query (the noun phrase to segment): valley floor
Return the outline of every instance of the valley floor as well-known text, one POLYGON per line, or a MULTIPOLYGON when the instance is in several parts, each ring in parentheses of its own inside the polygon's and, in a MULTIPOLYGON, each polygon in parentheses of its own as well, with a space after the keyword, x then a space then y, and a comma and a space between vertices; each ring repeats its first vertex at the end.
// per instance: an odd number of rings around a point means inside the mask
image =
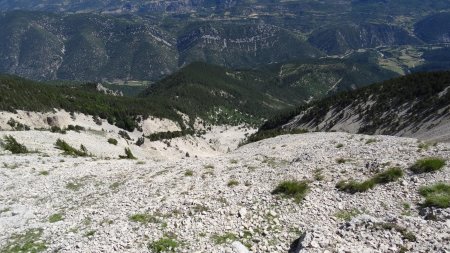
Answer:
POLYGON ((369 136, 340 133, 309 133, 298 135, 285 135, 244 146, 230 153, 209 157, 191 157, 156 161, 151 159, 129 160, 90 158, 76 158, 54 154, 39 153, 23 155, 13 155, 3 152, 0 158, 0 252, 18 252, 11 249, 26 245, 50 252, 150 252, 175 246, 174 252, 245 252, 236 241, 246 245, 251 252, 288 252, 292 246, 291 252, 398 252, 402 249, 412 252, 450 252, 450 209, 433 210, 437 219, 423 219, 419 206, 424 200, 418 193, 419 187, 439 182, 450 182, 450 165, 436 173, 413 175, 406 169, 418 159, 425 157, 450 157, 450 144, 439 144, 425 148, 415 139, 384 136, 369 136), (396 166, 404 169, 405 175, 399 181, 378 186, 364 193, 351 194, 339 191, 334 187, 339 180, 353 178, 361 181, 380 171, 396 166), (301 204, 271 193, 282 180, 310 180, 310 191, 301 204), (379 224, 396 224, 394 229, 379 224))

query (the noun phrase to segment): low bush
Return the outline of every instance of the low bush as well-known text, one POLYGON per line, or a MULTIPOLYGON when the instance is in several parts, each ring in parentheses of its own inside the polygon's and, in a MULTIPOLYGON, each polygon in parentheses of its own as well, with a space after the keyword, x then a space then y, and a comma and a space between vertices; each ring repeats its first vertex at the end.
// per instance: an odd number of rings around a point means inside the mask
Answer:
POLYGON ((84 157, 89 156, 88 152, 85 146, 84 145, 80 145, 80 150, 78 150, 75 148, 71 146, 66 142, 64 140, 58 139, 57 140, 55 144, 56 148, 61 149, 59 150, 65 151, 62 153, 66 155, 79 156, 84 157))
POLYGON ((176 248, 180 245, 173 236, 165 236, 156 241, 152 242, 148 245, 148 249, 155 253, 170 252, 176 252, 176 248))
POLYGON ((123 156, 119 156, 120 159, 137 159, 132 153, 131 149, 129 148, 125 148, 125 155, 123 156))
POLYGON ((376 184, 385 184, 396 181, 404 175, 403 170, 397 167, 393 167, 395 168, 391 168, 374 176, 372 180, 374 180, 376 184))
POLYGON ((292 198, 298 203, 300 203, 304 198, 308 192, 309 191, 309 187, 307 182, 305 181, 297 181, 291 180, 293 181, 284 181, 280 183, 279 184, 272 192, 272 194, 280 194, 286 197, 292 198))
POLYGON ((118 141, 117 140, 113 138, 109 138, 108 140, 108 144, 109 143, 113 145, 117 145, 118 143, 118 141))
POLYGON ((13 153, 14 154, 22 154, 27 153, 29 152, 27 148, 22 144, 18 143, 16 139, 13 136, 9 135, 7 136, 5 136, 3 142, 2 141, 2 146, 4 149, 9 151, 13 153))
POLYGON ((428 173, 437 171, 441 169, 445 166, 446 162, 445 160, 441 158, 431 157, 419 160, 413 165, 409 168, 413 173, 417 174, 428 173))
POLYGON ((347 180, 342 180, 337 183, 336 188, 342 191, 347 192, 352 194, 360 192, 364 192, 369 190, 373 188, 378 184, 385 184, 396 181, 404 175, 403 171, 399 168, 394 167, 382 172, 375 175, 371 178, 367 180, 362 182, 358 182, 354 180, 346 181, 347 180))
POLYGON ((438 183, 430 186, 421 187, 419 190, 420 195, 424 196, 426 201, 422 204, 427 207, 450 208, 450 184, 442 183, 438 183))

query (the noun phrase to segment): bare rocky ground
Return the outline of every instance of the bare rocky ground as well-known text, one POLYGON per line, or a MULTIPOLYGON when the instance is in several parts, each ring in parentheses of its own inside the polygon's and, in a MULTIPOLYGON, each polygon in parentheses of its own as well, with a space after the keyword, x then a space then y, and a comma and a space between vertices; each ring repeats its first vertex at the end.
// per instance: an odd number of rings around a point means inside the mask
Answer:
MULTIPOLYGON (((161 159, 141 158, 137 160, 122 160, 104 157, 75 158, 61 155, 59 151, 46 144, 43 152, 23 155, 13 155, 3 152, 0 158, 0 252, 16 252, 7 250, 26 242, 47 252, 157 252, 158 246, 166 250, 175 245, 174 252, 257 252, 450 252, 450 209, 423 209, 419 206, 424 200, 418 193, 419 187, 439 182, 450 182, 450 168, 448 164, 440 172, 414 175, 406 169, 414 162, 423 157, 450 157, 450 144, 441 143, 425 147, 414 139, 384 136, 369 136, 340 133, 309 133, 300 135, 286 135, 247 145, 229 153, 207 156, 161 159), (362 180, 393 166, 401 167, 406 173, 399 181, 377 186, 367 192, 352 194, 338 191, 335 186, 339 180, 352 178, 362 180), (283 180, 309 180, 310 192, 299 204, 292 199, 270 194, 283 180)), ((46 139, 37 131, 11 132, 22 143, 40 148, 36 143, 39 138, 46 139)), ((102 137, 99 147, 106 144, 102 137)))

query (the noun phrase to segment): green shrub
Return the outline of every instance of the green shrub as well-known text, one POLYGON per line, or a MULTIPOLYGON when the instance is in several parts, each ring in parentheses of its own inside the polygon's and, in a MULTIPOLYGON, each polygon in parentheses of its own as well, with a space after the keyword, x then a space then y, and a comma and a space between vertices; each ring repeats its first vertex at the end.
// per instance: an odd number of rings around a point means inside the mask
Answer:
POLYGON ((300 203, 304 198, 309 190, 308 182, 304 181, 297 181, 291 180, 293 181, 284 181, 279 184, 272 192, 272 194, 280 194, 285 196, 286 197, 292 198, 298 203, 300 203))
POLYGON ((22 234, 16 234, 11 237, 8 243, 6 243, 1 249, 0 247, 0 252, 5 253, 18 253, 25 252, 36 253, 45 251, 47 249, 46 242, 41 239, 43 233, 42 229, 31 229, 22 234))
POLYGON ((108 144, 109 143, 113 145, 117 145, 118 143, 118 141, 117 140, 113 138, 109 138, 108 140, 108 144))
POLYGON ((187 176, 193 176, 194 172, 191 170, 187 170, 184 175, 187 176))
POLYGON ((336 159, 336 161, 338 164, 342 164, 347 162, 347 160, 343 158, 340 158, 336 159))
POLYGON ((390 182, 394 182, 403 176, 403 171, 399 168, 394 167, 382 172, 375 175, 371 178, 367 180, 362 182, 358 182, 354 180, 346 181, 347 180, 342 180, 337 183, 336 188, 342 191, 347 192, 352 194, 360 192, 364 192, 369 190, 373 188, 378 184, 386 184, 390 182))
POLYGON ((357 209, 354 209, 350 210, 341 210, 336 213, 335 212, 335 217, 342 220, 347 221, 349 221, 354 217, 362 213, 362 212, 357 209))
POLYGON ((174 237, 170 236, 164 236, 158 240, 153 242, 148 245, 149 250, 152 250, 150 251, 156 253, 169 252, 176 252, 176 248, 179 247, 179 243, 176 241, 174 237))
POLYGON ((438 183, 430 186, 422 187, 418 190, 421 196, 425 197, 425 201, 423 205, 426 206, 430 207, 432 206, 442 208, 449 208, 450 206, 450 184, 442 183, 438 183))
POLYGON ((445 160, 441 158, 431 157, 419 160, 413 165, 409 168, 413 173, 417 174, 428 173, 440 170, 441 169, 445 166, 446 162, 445 160))
POLYGON ((29 152, 27 148, 22 144, 18 143, 16 139, 13 136, 9 135, 10 136, 5 136, 3 141, 2 145, 4 149, 9 151, 13 153, 14 154, 20 154, 27 153, 29 152))
POLYGON ((64 219, 62 214, 58 213, 57 213, 55 214, 54 214, 49 217, 49 221, 50 223, 54 223, 60 221, 62 221, 64 219))
POLYGON ((373 177, 373 181, 374 180, 376 184, 385 184, 387 183, 396 181, 404 175, 403 170, 397 167, 393 167, 383 172, 379 173, 373 177))
POLYGON ((129 148, 125 148, 125 155, 123 156, 119 156, 120 159, 137 159, 132 153, 131 149, 129 148))
POLYGON ((233 179, 231 180, 227 183, 227 186, 232 187, 239 185, 239 182, 236 180, 233 179))
POLYGON ((152 223, 159 223, 160 221, 159 219, 154 216, 153 216, 149 214, 135 214, 131 216, 130 215, 129 219, 134 222, 138 222, 143 224, 152 223))
POLYGON ((217 235, 217 234, 212 236, 212 240, 213 240, 215 244, 224 244, 228 242, 232 242, 238 238, 235 234, 229 232, 222 235, 217 235))
POLYGON ((341 191, 347 192, 352 194, 360 192, 364 192, 367 191, 375 186, 375 182, 372 180, 367 180, 361 183, 353 180, 348 181, 342 180, 337 183, 336 188, 340 190, 341 191))
POLYGON ((78 150, 71 146, 66 142, 64 140, 58 139, 57 140, 55 144, 56 148, 60 149, 60 150, 64 151, 63 154, 68 155, 85 157, 89 155, 87 150, 85 146, 84 145, 80 145, 80 150, 78 150))

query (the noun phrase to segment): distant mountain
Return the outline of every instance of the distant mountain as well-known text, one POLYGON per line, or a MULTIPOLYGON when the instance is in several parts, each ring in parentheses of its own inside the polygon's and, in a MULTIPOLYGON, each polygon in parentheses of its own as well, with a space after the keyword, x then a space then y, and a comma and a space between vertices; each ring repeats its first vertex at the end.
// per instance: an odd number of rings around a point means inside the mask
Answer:
POLYGON ((178 38, 177 46, 180 54, 180 64, 183 65, 190 62, 201 61, 234 68, 249 68, 265 64, 283 62, 295 60, 316 58, 322 55, 319 51, 301 39, 296 34, 284 29, 274 26, 265 24, 215 23, 207 22, 209 23, 195 24, 186 27, 178 38))
POLYGON ((420 43, 420 41, 412 36, 405 30, 395 26, 384 24, 373 24, 352 25, 346 24, 336 25, 315 31, 309 38, 308 41, 313 45, 330 55, 343 54, 352 50, 367 48, 373 48, 381 46, 408 45, 415 45, 420 43))
POLYGON ((415 25, 415 32, 419 38, 426 42, 431 43, 450 43, 450 12, 443 12, 445 13, 440 13, 426 17, 415 25))
POLYGON ((412 136, 430 140, 450 140, 450 134, 448 130, 450 126, 450 72, 418 73, 372 85, 355 91, 343 93, 301 106, 284 114, 279 114, 268 121, 261 127, 259 132, 249 139, 256 140, 296 129, 306 129, 310 131, 343 131, 353 133, 397 135, 402 136, 412 136))
POLYGON ((296 34, 281 28, 269 25, 240 22, 223 24, 215 23, 188 26, 177 36, 176 32, 163 31, 158 24, 150 20, 134 16, 113 16, 90 14, 51 14, 32 12, 8 12, 0 15, 0 72, 14 74, 29 78, 40 80, 57 79, 98 81, 105 80, 158 80, 191 62, 202 61, 234 68, 242 67, 249 68, 270 63, 313 58, 322 55, 319 51, 300 39, 296 34))
POLYGON ((138 18, 124 18, 89 14, 71 15, 60 15, 24 12, 14 12, 0 15, 0 72, 9 73, 40 80, 53 79, 86 80, 119 79, 123 80, 134 79, 157 79, 172 72, 177 68, 176 53, 173 49, 175 43, 167 34, 156 27, 143 22, 138 18))

